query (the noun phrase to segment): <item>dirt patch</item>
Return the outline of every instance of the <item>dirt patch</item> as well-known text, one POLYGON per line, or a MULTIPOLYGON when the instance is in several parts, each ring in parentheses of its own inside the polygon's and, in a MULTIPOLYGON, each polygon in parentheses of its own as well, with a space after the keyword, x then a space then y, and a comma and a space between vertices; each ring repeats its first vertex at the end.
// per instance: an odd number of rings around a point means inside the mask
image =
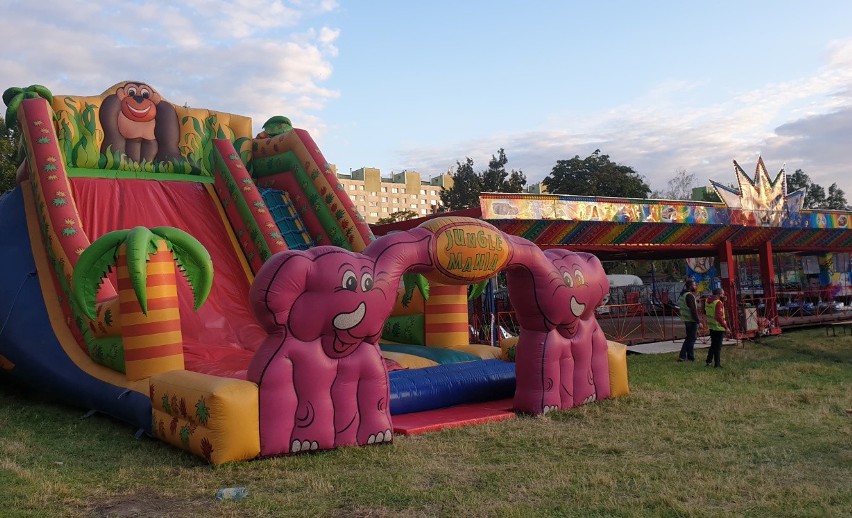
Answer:
POLYGON ((86 512, 91 516, 116 518, 131 517, 151 517, 190 516, 196 514, 204 514, 216 501, 212 494, 209 500, 172 497, 148 493, 131 493, 131 494, 115 496, 100 502, 91 502, 86 512))

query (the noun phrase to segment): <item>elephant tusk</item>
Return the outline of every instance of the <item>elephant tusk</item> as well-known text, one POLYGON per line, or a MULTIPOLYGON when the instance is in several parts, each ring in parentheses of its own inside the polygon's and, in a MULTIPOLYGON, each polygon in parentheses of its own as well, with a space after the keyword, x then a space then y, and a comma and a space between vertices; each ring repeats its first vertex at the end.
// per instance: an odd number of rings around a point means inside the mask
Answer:
POLYGON ((572 313, 576 317, 580 317, 583 313, 585 309, 586 305, 578 302, 576 298, 572 296, 570 304, 572 313))
POLYGON ((334 317, 333 322, 334 327, 339 330, 347 330, 352 328, 359 324, 364 318, 366 311, 366 304, 362 301, 357 308, 353 312, 347 313, 340 313, 334 317))

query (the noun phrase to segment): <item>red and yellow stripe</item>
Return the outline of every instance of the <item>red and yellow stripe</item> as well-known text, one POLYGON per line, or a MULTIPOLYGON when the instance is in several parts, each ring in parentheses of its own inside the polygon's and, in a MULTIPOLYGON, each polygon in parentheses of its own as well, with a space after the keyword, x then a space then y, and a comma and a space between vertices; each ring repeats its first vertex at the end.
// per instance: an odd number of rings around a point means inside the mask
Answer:
POLYGON ((467 285, 444 285, 432 281, 430 288, 430 297, 425 303, 425 326, 426 344, 442 347, 466 345, 470 342, 468 323, 467 304, 467 285))
POLYGON ((146 292, 147 296, 147 314, 143 312, 132 286, 127 266, 126 245, 122 245, 119 251, 117 273, 118 293, 120 304, 120 321, 122 333, 126 372, 128 379, 135 380, 146 378, 152 375, 172 370, 184 369, 183 344, 180 326, 179 303, 177 291, 174 260, 164 241, 160 240, 158 244, 157 253, 151 256, 147 264, 146 292))

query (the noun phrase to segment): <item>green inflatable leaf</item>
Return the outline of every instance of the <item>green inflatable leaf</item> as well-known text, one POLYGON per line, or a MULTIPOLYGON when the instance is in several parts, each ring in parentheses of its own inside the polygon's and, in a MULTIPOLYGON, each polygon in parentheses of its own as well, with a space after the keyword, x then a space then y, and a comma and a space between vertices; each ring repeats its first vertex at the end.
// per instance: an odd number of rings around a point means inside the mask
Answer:
POLYGON ((280 115, 278 116, 274 116, 267 120, 262 127, 264 131, 266 131, 269 136, 275 136, 291 130, 292 126, 290 119, 280 115))
POLYGON ((4 104, 8 106, 9 102, 15 97, 23 92, 23 88, 17 87, 11 87, 6 89, 2 95, 2 99, 4 104))
POLYGON ((129 231, 126 240, 126 252, 128 272, 128 276, 143 313, 147 315, 147 263, 151 255, 156 252, 156 237, 147 227, 137 226, 129 231))
POLYGON ((418 289, 425 300, 429 300, 430 292, 430 286, 428 280, 421 274, 416 274, 416 278, 415 281, 418 289))
POLYGON ((17 113, 23 100, 41 97, 52 103, 53 97, 51 92, 45 87, 41 85, 31 85, 25 88, 15 87, 11 87, 4 91, 2 98, 7 107, 5 117, 7 127, 13 127, 17 125, 17 113))
POLYGON ((36 93, 40 97, 44 98, 51 104, 53 100, 53 95, 47 87, 41 85, 33 84, 23 90, 28 90, 36 93))
POLYGON ((150 230, 152 233, 165 239, 179 268, 186 277, 193 292, 194 306, 196 310, 205 302, 212 288, 213 278, 213 269, 212 258, 204 246, 194 237, 179 229, 172 227, 157 227, 150 230))
POLYGON ((72 288, 74 300, 77 304, 90 319, 94 319, 96 314, 96 297, 99 286, 110 269, 116 265, 119 246, 125 241, 129 230, 118 230, 103 235, 82 252, 74 269, 72 280, 72 288))
POLYGON ((401 301, 403 305, 407 307, 413 296, 414 289, 417 288, 425 300, 429 300, 429 295, 430 289, 428 281, 422 274, 412 273, 405 273, 403 276, 403 281, 404 293, 401 301))
POLYGON ((485 280, 473 285, 467 300, 473 300, 481 296, 485 290, 490 279, 485 280))

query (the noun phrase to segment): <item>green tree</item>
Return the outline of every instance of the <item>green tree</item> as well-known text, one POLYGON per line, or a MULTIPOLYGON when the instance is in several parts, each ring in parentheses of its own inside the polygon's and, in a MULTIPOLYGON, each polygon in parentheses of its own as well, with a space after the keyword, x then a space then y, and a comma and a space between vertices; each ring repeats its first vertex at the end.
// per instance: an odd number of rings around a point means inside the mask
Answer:
POLYGON ((838 187, 836 183, 832 183, 828 189, 828 195, 822 186, 813 182, 809 176, 802 169, 798 169, 791 175, 787 175, 786 180, 788 194, 800 189, 805 189, 805 194, 803 207, 811 209, 827 209, 846 210, 847 204, 844 191, 838 187))
POLYGON ((465 163, 457 162, 457 167, 453 177, 453 185, 450 189, 442 188, 440 196, 444 210, 458 210, 472 207, 479 203, 479 195, 481 191, 481 179, 473 169, 473 160, 467 156, 465 163))
POLYGON ((508 161, 503 148, 500 148, 496 157, 492 154, 488 169, 481 174, 482 182, 482 192, 500 192, 515 193, 522 192, 526 182, 526 178, 523 172, 514 170, 507 172, 505 168, 508 161))
POLYGON ((583 160, 576 154, 574 158, 567 160, 558 160, 551 172, 542 182, 549 192, 585 196, 605 196, 639 198, 647 198, 651 190, 643 176, 638 174, 633 168, 613 162, 598 149, 583 160))
POLYGON ((18 153, 20 138, 19 133, 15 127, 11 128, 7 128, 4 118, 0 117, 0 194, 12 190, 15 186, 15 181, 16 171, 20 163, 18 159, 18 153))
POLYGON ((381 225, 399 222, 409 220, 418 217, 417 213, 411 210, 403 210, 401 211, 397 211, 393 213, 386 217, 380 218, 376 223, 377 225, 381 225))
POLYGON ((475 207, 479 205, 479 197, 481 192, 505 192, 514 193, 521 192, 526 184, 526 178, 523 172, 518 170, 506 171, 505 167, 508 162, 504 149, 500 148, 496 156, 492 155, 487 171, 475 172, 472 158, 466 157, 465 162, 457 162, 457 168, 453 176, 454 184, 452 188, 442 190, 440 195, 444 210, 457 210, 475 207))
POLYGON ((838 187, 836 183, 832 183, 829 187, 826 199, 826 207, 824 208, 839 210, 846 210, 849 208, 846 200, 844 191, 838 187))
MULTIPOLYGON (((693 192, 691 198, 693 201, 721 203, 721 199, 713 188, 709 187, 704 187, 702 188, 696 188, 693 192)), ((731 186, 732 188, 736 188, 736 186, 731 186)))
POLYGON ((695 173, 688 173, 686 169, 681 168, 676 171, 674 177, 668 180, 666 189, 658 191, 656 190, 651 193, 652 198, 660 199, 681 200, 688 200, 692 199, 692 191, 695 186, 695 173))

